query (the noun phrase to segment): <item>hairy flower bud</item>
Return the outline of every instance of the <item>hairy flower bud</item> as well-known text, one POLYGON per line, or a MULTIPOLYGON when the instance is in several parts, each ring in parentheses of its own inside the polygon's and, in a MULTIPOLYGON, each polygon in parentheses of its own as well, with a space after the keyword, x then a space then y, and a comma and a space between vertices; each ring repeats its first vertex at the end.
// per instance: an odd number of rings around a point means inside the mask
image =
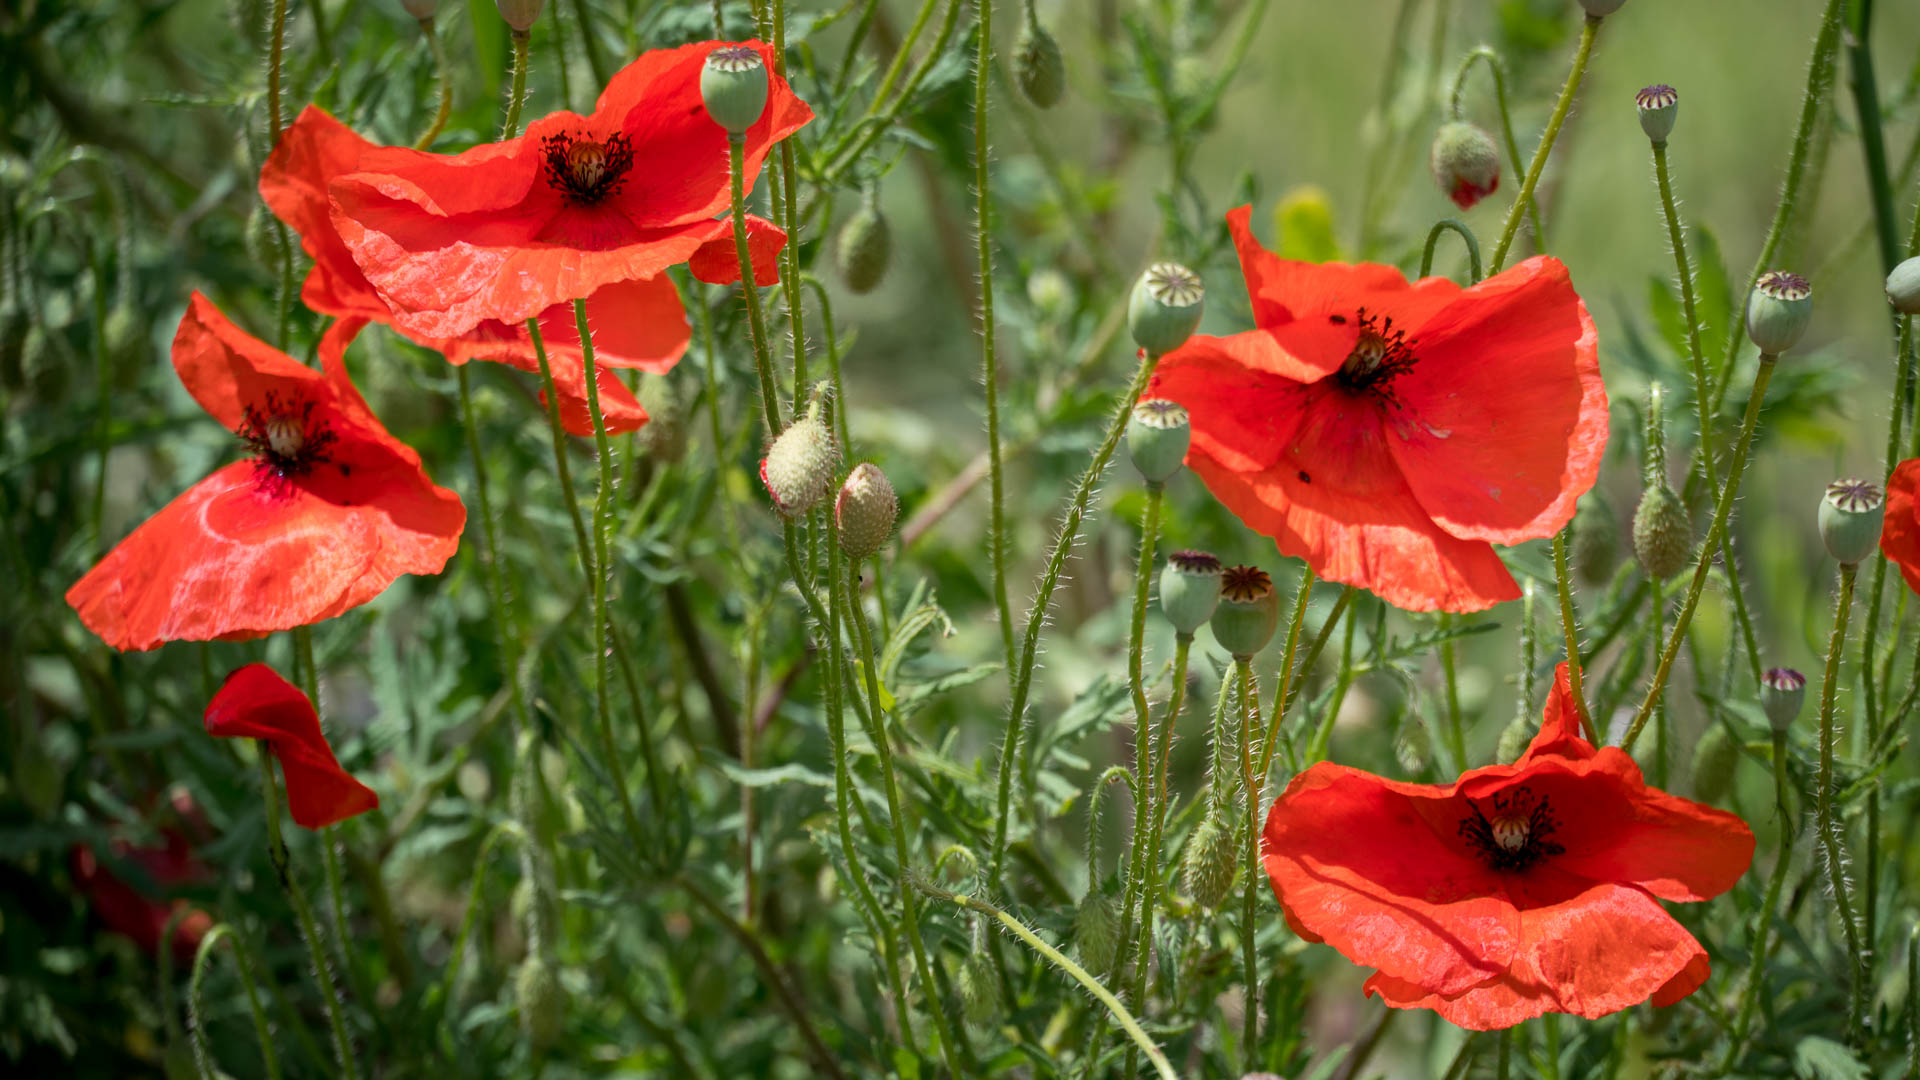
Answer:
POLYGON ((1908 315, 1920 314, 1920 256, 1902 261, 1886 279, 1885 291, 1889 301, 1897 312, 1908 315))
POLYGON ((1159 398, 1143 398, 1134 405, 1127 430, 1127 446, 1132 463, 1151 487, 1163 484, 1181 468, 1190 443, 1191 434, 1189 414, 1186 409, 1171 400, 1159 398))
POLYGON ((969 954, 959 967, 956 977, 956 987, 963 1018, 969 1026, 978 1029, 990 1028, 1001 1017, 1002 1001, 1000 987, 993 968, 983 953, 976 951, 969 954))
POLYGON ((502 18, 516 34, 527 34, 544 10, 546 0, 496 0, 496 7, 502 18))
POLYGON ((862 463, 853 469, 840 489, 835 504, 835 520, 842 550, 856 562, 876 554, 891 536, 898 513, 898 501, 893 487, 883 472, 872 463, 862 463))
POLYGON ((1714 722, 1706 731, 1695 746, 1691 763, 1691 773, 1693 797, 1699 801, 1710 804, 1719 802, 1730 792, 1740 752, 1723 725, 1714 722))
POLYGON ((665 375, 642 374, 637 398, 648 418, 637 434, 641 449, 654 459, 664 463, 678 462, 684 455, 688 444, 685 405, 671 378, 665 375))
POLYGON ((1841 564, 1856 565, 1878 549, 1885 513, 1885 492, 1877 485, 1864 480, 1848 478, 1835 481, 1829 485, 1819 506, 1818 521, 1820 535, 1830 555, 1841 564))
POLYGON ((804 416, 796 420, 773 442, 761 464, 762 480, 779 511, 788 518, 801 515, 825 498, 832 489, 838 450, 832 431, 820 416, 820 406, 816 403, 804 416))
POLYGON ((1129 299, 1128 314, 1129 329, 1136 343, 1153 356, 1164 355, 1183 344, 1198 326, 1204 306, 1204 290, 1200 277, 1190 269, 1175 263, 1162 262, 1151 265, 1136 284, 1129 299))
POLYGON ((1190 636, 1211 618, 1218 605, 1222 586, 1223 566, 1217 558, 1204 552, 1183 550, 1172 553, 1159 579, 1160 601, 1163 613, 1179 635, 1190 636))
POLYGON ((1504 728, 1498 741, 1496 751, 1497 762, 1503 764, 1512 764, 1523 754, 1536 732, 1536 727, 1532 720, 1525 716, 1518 716, 1504 728))
POLYGON ((1665 84, 1658 84, 1641 89, 1635 96, 1640 125, 1650 141, 1656 144, 1666 143, 1676 123, 1678 107, 1678 95, 1674 88, 1665 84))
POLYGON ((1118 916, 1113 898, 1096 887, 1083 899, 1076 912, 1074 923, 1074 940, 1082 966, 1097 976, 1103 976, 1111 969, 1118 950, 1119 939, 1118 916))
POLYGON ((1190 836, 1183 866, 1183 888, 1189 898, 1198 906, 1205 909, 1216 909, 1228 898, 1236 874, 1238 849, 1233 833, 1210 812, 1190 836))
POLYGON ((1464 210, 1470 208, 1498 188, 1500 176, 1500 152, 1491 135, 1473 124, 1456 120, 1444 124, 1439 130, 1430 150, 1430 167, 1438 188, 1464 210))
POLYGON ((1065 68, 1063 56, 1055 39, 1035 20, 1029 18, 1016 41, 1014 59, 1016 80, 1025 96, 1039 108, 1050 108, 1062 99, 1065 89, 1065 68))
POLYGON ((836 254, 840 274, 849 289, 858 294, 869 292, 882 280, 889 263, 891 248, 890 228, 877 203, 876 197, 870 192, 858 210, 848 218, 837 235, 836 254))
POLYGON ((1680 499, 1663 481, 1646 488, 1634 515, 1633 528, 1633 544, 1636 557, 1646 574, 1654 580, 1664 580, 1679 572, 1688 564, 1693 548, 1693 535, 1691 521, 1680 499))
POLYGON ((1746 314, 1748 335, 1764 355, 1776 357, 1794 347, 1804 335, 1811 318, 1811 288, 1806 279, 1791 273, 1777 271, 1761 276, 1749 298, 1746 314))
POLYGON ((732 135, 739 136, 758 121, 766 108, 769 91, 767 70, 761 56, 754 48, 742 45, 725 45, 709 53, 702 69, 700 87, 703 102, 711 119, 732 135))
POLYGON ((551 963, 535 952, 523 962, 516 975, 514 985, 515 1000, 520 1024, 530 1043, 537 1049, 545 1049, 555 1046, 564 1034, 566 1005, 565 992, 551 963))
POLYGON ((1261 651, 1272 639, 1278 623, 1278 598, 1269 575, 1255 567, 1243 565, 1229 568, 1223 573, 1221 600, 1210 621, 1214 635, 1219 644, 1238 660, 1247 660, 1261 651))
POLYGON ((1805 677, 1795 669, 1775 668, 1767 671, 1763 678, 1760 695, 1762 707, 1775 731, 1784 732, 1789 729, 1801 710, 1804 702, 1806 683, 1805 677))
POLYGON ((1609 580, 1619 557, 1617 525, 1611 509, 1597 487, 1580 500, 1572 525, 1570 555, 1575 568, 1583 582, 1590 585, 1599 585, 1609 580))

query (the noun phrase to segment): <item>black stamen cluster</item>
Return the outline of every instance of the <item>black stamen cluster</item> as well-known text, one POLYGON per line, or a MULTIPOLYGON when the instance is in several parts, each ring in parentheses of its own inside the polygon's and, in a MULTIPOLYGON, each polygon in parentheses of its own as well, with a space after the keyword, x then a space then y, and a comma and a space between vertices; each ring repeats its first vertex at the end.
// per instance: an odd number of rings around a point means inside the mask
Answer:
POLYGON ((1548 839, 1557 831, 1558 821, 1552 814, 1549 800, 1543 797, 1536 802, 1525 785, 1495 795, 1490 798, 1496 818, 1526 815, 1528 831, 1525 843, 1517 849, 1510 850, 1501 845, 1495 837, 1491 820, 1476 806, 1470 805, 1471 815, 1459 823, 1458 834, 1498 872, 1523 872, 1548 856, 1564 854, 1563 846, 1548 839))
POLYGON ((286 495, 295 480, 308 474, 317 466, 333 461, 328 450, 338 442, 338 437, 324 420, 315 423, 312 415, 317 404, 310 400, 295 402, 286 400, 276 391, 267 391, 264 410, 249 404, 245 406, 243 424, 236 433, 247 445, 255 461, 255 479, 269 494, 286 495), (294 454, 282 454, 273 447, 270 426, 274 421, 294 420, 302 431, 301 445, 294 454))
POLYGON ((589 182, 577 175, 572 157, 573 148, 580 140, 568 133, 556 133, 543 138, 544 171, 550 185, 572 202, 579 204, 596 204, 619 192, 635 160, 630 140, 622 133, 614 133, 600 144, 604 156, 598 177, 589 182))
MULTIPOLYGON (((1361 308, 1356 312, 1360 335, 1358 340, 1364 342, 1370 336, 1381 342, 1384 352, 1378 363, 1366 370, 1350 370, 1345 364, 1334 376, 1339 385, 1353 393, 1370 392, 1396 407, 1400 404, 1391 387, 1394 380, 1414 367, 1418 359, 1414 352, 1418 340, 1407 337, 1404 329, 1395 330, 1391 316, 1380 318, 1361 308)), ((1344 325, 1350 321, 1344 317, 1335 315, 1328 320, 1336 325, 1344 325)))

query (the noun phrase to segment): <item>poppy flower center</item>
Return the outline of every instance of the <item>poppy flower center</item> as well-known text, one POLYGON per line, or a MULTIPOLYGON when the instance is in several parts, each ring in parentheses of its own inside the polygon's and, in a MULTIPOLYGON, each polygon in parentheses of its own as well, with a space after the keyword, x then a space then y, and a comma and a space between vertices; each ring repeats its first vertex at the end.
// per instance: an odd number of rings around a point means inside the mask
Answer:
POLYGON ((543 140, 544 168, 549 184, 571 202, 583 204, 598 203, 618 192, 633 164, 634 157, 630 142, 624 134, 616 133, 603 142, 556 132, 543 140))
POLYGON ((275 391, 268 391, 263 408, 250 404, 245 407, 244 421, 237 434, 247 444, 255 459, 255 477, 267 494, 286 495, 294 480, 309 474, 316 466, 332 461, 329 451, 339 440, 326 421, 313 418, 316 402, 288 400, 275 391))
MULTIPOLYGON (((1362 308, 1355 313, 1360 335, 1335 376, 1339 384, 1352 393, 1371 393, 1392 404, 1399 404, 1391 391, 1392 382, 1412 368, 1418 359, 1412 350, 1418 341, 1407 337, 1404 329, 1394 329, 1392 317, 1376 317, 1362 308)), ((1346 316, 1334 315, 1329 318, 1336 325, 1348 322, 1346 316)))
POLYGON ((1522 786, 1506 792, 1497 793, 1487 800, 1487 810, 1476 804, 1470 804, 1470 815, 1460 820, 1458 833, 1496 872, 1523 872, 1546 857, 1564 853, 1564 847, 1550 839, 1560 827, 1546 798, 1535 799, 1527 787, 1522 786))

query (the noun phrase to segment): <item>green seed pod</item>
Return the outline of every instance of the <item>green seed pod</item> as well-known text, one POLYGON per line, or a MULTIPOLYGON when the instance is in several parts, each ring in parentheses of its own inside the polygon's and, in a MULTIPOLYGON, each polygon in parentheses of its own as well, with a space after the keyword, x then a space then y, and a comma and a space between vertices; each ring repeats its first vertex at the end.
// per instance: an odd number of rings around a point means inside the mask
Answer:
POLYGON ((891 482, 878 467, 870 463, 862 463, 854 468, 840 489, 835 502, 835 520, 842 550, 856 562, 875 555, 891 536, 898 513, 898 500, 891 482))
POLYGON ((1498 742, 1496 751, 1498 762, 1505 764, 1510 764, 1518 760, 1530 743, 1536 732, 1533 722, 1528 717, 1516 717, 1503 730, 1498 742))
POLYGON ((1636 104, 1641 127, 1652 143, 1662 145, 1666 143, 1676 123, 1678 107, 1678 94, 1673 87, 1663 84, 1658 84, 1641 89, 1636 95, 1636 104))
POLYGON ((1269 575, 1255 567, 1242 565, 1229 568, 1223 572, 1221 601, 1209 622, 1218 643, 1238 660, 1247 660, 1261 651, 1272 639, 1278 623, 1278 598, 1269 575))
POLYGON ((638 433, 641 448, 653 459, 665 463, 677 462, 684 457, 688 444, 685 404, 669 375, 642 374, 637 398, 649 418, 638 433))
POLYGON ((1152 356, 1161 356, 1184 344, 1199 324, 1204 307, 1204 287, 1199 276, 1185 267, 1170 261, 1151 265, 1136 284, 1130 296, 1128 310, 1129 329, 1135 342, 1152 356))
POLYGON ((1461 209, 1469 209, 1498 188, 1500 176, 1500 152, 1491 135, 1475 125, 1457 120, 1442 125, 1431 147, 1429 163, 1436 185, 1461 209))
POLYGON ((497 10, 503 19, 516 34, 527 34, 544 10, 545 0, 496 0, 497 10))
POLYGON ((812 508, 832 491, 838 451, 832 431, 820 416, 821 406, 816 402, 803 417, 795 421, 773 442, 761 464, 762 479, 778 510, 788 517, 799 516, 812 508))
POLYGON ((1748 335, 1764 356, 1777 356, 1793 348, 1803 337, 1810 322, 1812 308, 1810 284, 1803 277, 1790 273, 1775 271, 1761 277, 1750 295, 1746 313, 1748 335))
POLYGON ((956 977, 957 990, 963 1018, 969 1026, 978 1029, 989 1029, 1001 1018, 1002 1002, 1000 986, 992 967, 981 950, 968 955, 959 967, 956 977))
POLYGON ((709 53, 702 69, 700 84, 702 99, 709 116, 717 124, 734 136, 741 135, 758 121, 766 108, 769 90, 766 67, 758 51, 745 45, 725 45, 709 53))
POLYGON ((1134 405, 1127 431, 1128 452, 1133 464, 1150 486, 1162 485, 1181 469, 1190 442, 1191 434, 1189 414, 1186 409, 1171 400, 1160 398, 1143 398, 1134 405))
POLYGON ((1650 578, 1662 581, 1681 571, 1689 562, 1693 547, 1692 525, 1678 495, 1662 482, 1646 489, 1634 516, 1633 543, 1636 558, 1650 578))
POLYGON ((1218 604, 1222 586, 1223 566, 1215 556, 1204 552, 1181 550, 1171 554, 1159 580, 1160 602, 1163 613, 1179 635, 1190 636, 1211 618, 1218 604))
POLYGON ((1804 703, 1806 683, 1805 677, 1794 669, 1775 668, 1767 671, 1763 679, 1760 695, 1762 707, 1775 731, 1783 733, 1788 730, 1801 711, 1804 703))
POLYGON ((1074 940, 1081 964, 1091 973, 1101 977, 1110 971, 1117 953, 1119 941, 1118 914, 1113 898, 1098 889, 1093 889, 1082 901, 1076 913, 1074 923, 1074 940))
POLYGON ((557 1045, 564 1033, 566 1006, 565 992, 551 963, 536 953, 525 960, 517 972, 514 985, 516 1006, 521 1027, 531 1045, 537 1049, 547 1049, 557 1045))
POLYGON ((1723 725, 1715 723, 1702 735, 1693 752, 1691 767, 1693 798, 1708 804, 1721 802, 1731 789, 1740 752, 1723 725))
POLYGON ((1016 79, 1026 97, 1039 108, 1050 108, 1061 100, 1065 91, 1065 68, 1063 56, 1057 42, 1036 20, 1028 19, 1016 41, 1014 60, 1016 79))
POLYGON ((1589 16, 1595 18, 1603 17, 1614 13, 1624 6, 1625 0, 1580 0, 1581 5, 1589 16))
POLYGON ((1829 554, 1837 561, 1846 565, 1856 565, 1878 549, 1885 513, 1885 493, 1879 486, 1864 480, 1849 478, 1835 481, 1829 485, 1819 507, 1818 516, 1819 531, 1829 554))
POLYGON ((1229 896, 1236 874, 1239 847, 1232 832, 1210 813, 1195 830, 1189 841, 1183 867, 1183 887, 1189 898, 1198 906, 1205 909, 1217 909, 1229 896))
POLYGON ((1920 314, 1920 256, 1906 260, 1897 265, 1886 280, 1885 290, 1889 301, 1897 312, 1908 315, 1920 314))
POLYGON ((1582 582, 1589 585, 1602 585, 1610 579, 1619 557, 1618 530, 1611 509, 1597 487, 1581 500, 1572 523, 1570 556, 1582 582))
POLYGON ((843 280, 851 291, 861 294, 871 291, 883 278, 889 262, 891 247, 890 227, 880 211, 875 196, 870 192, 859 209, 846 221, 837 235, 836 252, 839 270, 843 280))

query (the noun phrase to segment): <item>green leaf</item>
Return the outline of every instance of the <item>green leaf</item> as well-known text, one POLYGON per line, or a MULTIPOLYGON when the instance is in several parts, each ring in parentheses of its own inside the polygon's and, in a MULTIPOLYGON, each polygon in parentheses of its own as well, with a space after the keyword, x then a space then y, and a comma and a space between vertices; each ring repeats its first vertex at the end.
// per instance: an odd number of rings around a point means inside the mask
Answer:
POLYGON ((1705 225, 1696 225, 1693 231, 1692 246, 1692 259, 1696 288, 1696 305, 1701 324, 1703 354, 1711 370, 1723 355, 1735 314, 1733 291, 1717 239, 1705 225))
POLYGON ((709 751, 706 755, 711 763, 730 780, 744 787, 761 788, 792 781, 830 789, 834 784, 833 776, 809 768, 796 762, 774 767, 749 769, 741 766, 729 758, 709 751))
POLYGON ((1868 1068, 1854 1057, 1851 1051, 1843 1044, 1820 1036, 1806 1036, 1796 1045, 1794 1053, 1795 1074, 1807 1080, 1866 1080, 1871 1074, 1868 1068))
POLYGON ((1656 276, 1649 279, 1648 302, 1656 326, 1662 339, 1684 368, 1689 355, 1688 334, 1683 309, 1672 288, 1664 278, 1656 276))
POLYGON ((979 682, 1000 671, 1003 665, 998 662, 986 662, 960 669, 914 685, 904 690, 900 696, 899 703, 902 710, 909 709, 938 695, 979 682))

